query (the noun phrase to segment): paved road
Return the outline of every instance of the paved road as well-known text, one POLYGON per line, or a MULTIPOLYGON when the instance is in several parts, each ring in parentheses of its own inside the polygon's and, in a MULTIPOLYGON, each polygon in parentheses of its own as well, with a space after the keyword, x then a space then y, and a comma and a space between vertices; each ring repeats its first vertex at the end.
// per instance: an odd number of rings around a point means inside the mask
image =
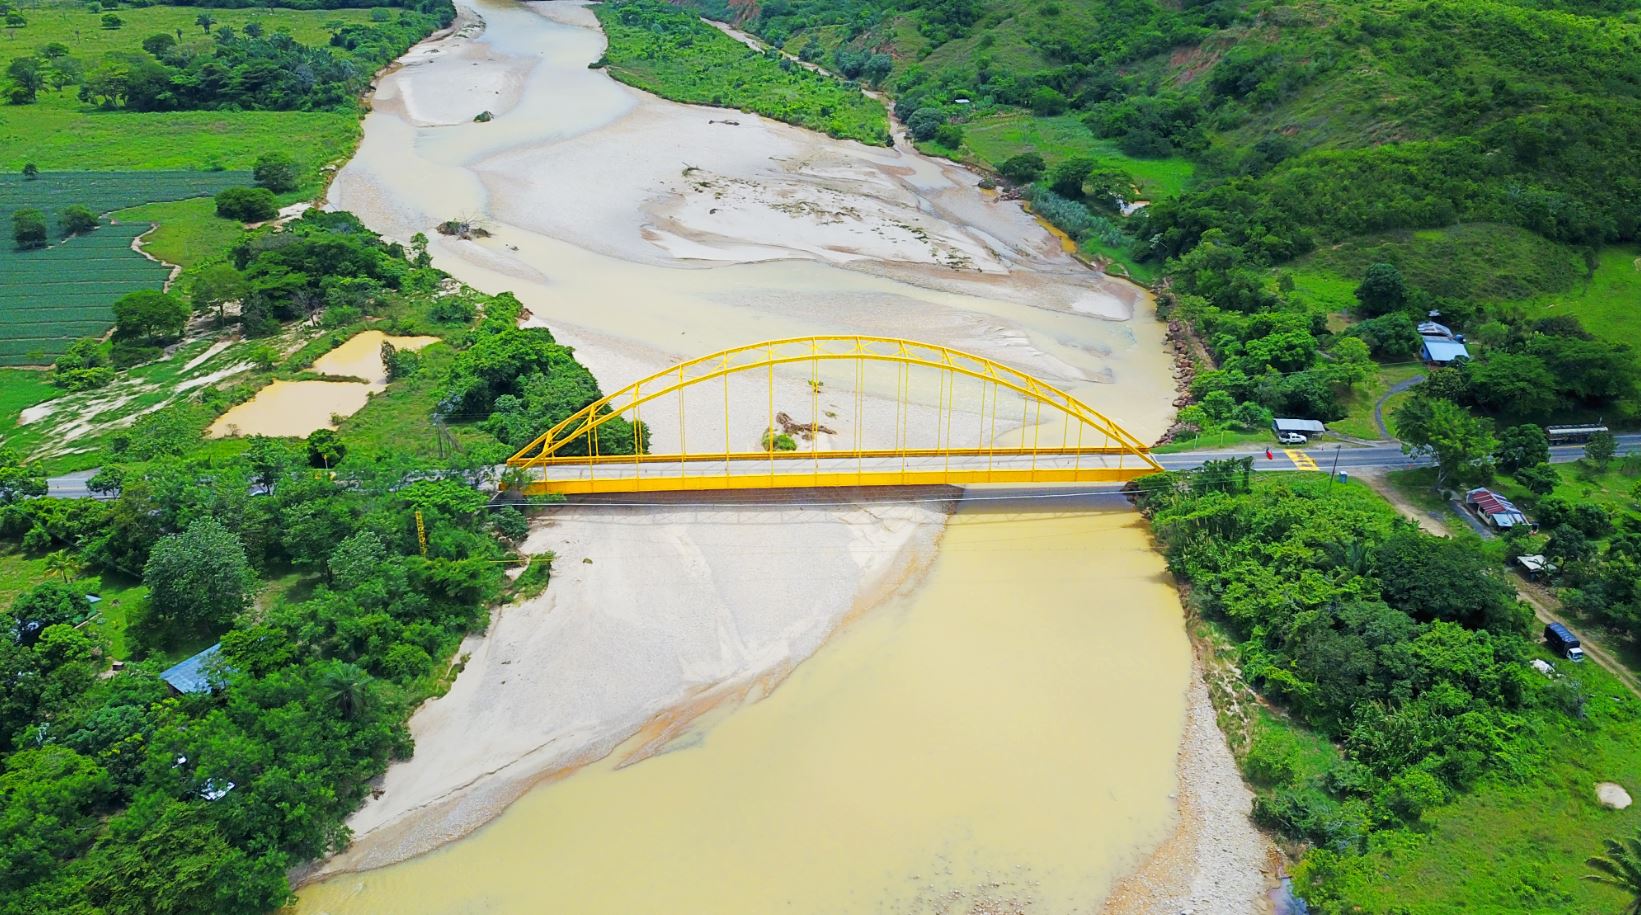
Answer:
POLYGON ((86 482, 98 471, 94 470, 85 470, 49 478, 47 495, 59 498, 107 498, 89 490, 86 482))
POLYGON ((1376 402, 1374 408, 1374 417, 1376 425, 1383 439, 1389 440, 1393 439, 1384 418, 1384 408, 1391 397, 1416 385, 1425 380, 1426 376, 1421 373, 1392 385, 1376 402))
MULTIPOLYGON (((1386 443, 1362 447, 1321 445, 1305 449, 1291 449, 1294 453, 1306 456, 1323 472, 1331 472, 1334 467, 1343 471, 1375 469, 1401 469, 1431 465, 1433 461, 1410 457, 1403 453, 1399 444, 1386 443)), ((1257 470, 1294 470, 1301 466, 1281 445, 1270 448, 1273 459, 1266 459, 1266 449, 1241 448, 1221 451, 1195 451, 1154 455, 1165 468, 1172 470, 1193 469, 1208 460, 1253 456, 1257 470)), ((1551 462, 1568 463, 1580 459, 1584 452, 1584 445, 1564 445, 1550 448, 1551 462)), ((1617 435, 1620 454, 1641 451, 1641 434, 1617 435)))
MULTIPOLYGON (((1315 470, 1319 472, 1405 469, 1430 465, 1430 460, 1405 456, 1398 444, 1389 443, 1366 446, 1318 446, 1306 449, 1288 449, 1278 446, 1270 447, 1268 459, 1265 448, 1237 448, 1222 450, 1195 451, 1154 455, 1160 464, 1171 471, 1197 468, 1207 461, 1249 457, 1254 458, 1254 469, 1261 471, 1315 470)), ((87 482, 94 474, 95 470, 86 470, 51 478, 48 482, 48 494, 59 498, 104 498, 88 489, 87 482)), ((1551 448, 1551 461, 1559 463, 1573 462, 1583 456, 1583 445, 1566 445, 1551 448)), ((1641 451, 1641 434, 1618 435, 1620 454, 1641 451)), ((722 469, 721 464, 702 466, 703 472, 722 469)), ((676 471, 676 465, 654 465, 659 469, 670 468, 669 473, 676 471)), ((1046 466, 1050 459, 1042 458, 1039 466, 1046 466)))

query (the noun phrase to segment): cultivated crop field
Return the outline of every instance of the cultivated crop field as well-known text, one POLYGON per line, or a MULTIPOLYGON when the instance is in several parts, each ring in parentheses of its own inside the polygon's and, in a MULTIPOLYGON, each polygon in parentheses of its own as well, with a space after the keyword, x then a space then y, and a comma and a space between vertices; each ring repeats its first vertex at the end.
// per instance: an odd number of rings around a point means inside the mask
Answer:
POLYGON ((0 175, 0 217, 9 229, 11 214, 17 209, 32 207, 46 212, 54 240, 60 237, 58 218, 63 208, 73 204, 82 204, 101 214, 146 203, 212 195, 225 188, 252 184, 251 174, 243 171, 144 171, 138 172, 111 171, 107 172, 43 172, 31 180, 18 174, 0 175))
POLYGON ((143 288, 162 288, 170 270, 132 250, 132 241, 151 227, 145 222, 104 225, 88 235, 61 240, 60 213, 69 204, 83 204, 100 213, 150 202, 203 196, 230 186, 249 184, 250 176, 243 172, 155 172, 122 172, 44 173, 32 180, 16 175, 0 176, 0 225, 9 229, 12 213, 24 207, 40 208, 46 215, 54 244, 43 250, 20 251, 7 240, 0 244, 0 366, 47 362, 75 339, 102 334, 112 323, 111 304, 123 294, 143 288))

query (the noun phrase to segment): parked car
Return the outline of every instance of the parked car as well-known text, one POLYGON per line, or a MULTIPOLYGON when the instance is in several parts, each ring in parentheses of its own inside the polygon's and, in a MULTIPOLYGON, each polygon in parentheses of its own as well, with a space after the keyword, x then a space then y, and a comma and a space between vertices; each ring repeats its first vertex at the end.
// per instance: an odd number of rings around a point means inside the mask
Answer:
POLYGON ((1564 656, 1569 660, 1575 662, 1582 662, 1585 658, 1578 638, 1563 624, 1559 622, 1552 622, 1545 627, 1544 635, 1545 641, 1552 652, 1564 656))
POLYGON ((1308 444, 1309 438, 1301 433, 1291 432, 1278 433, 1277 439, 1281 443, 1287 445, 1299 445, 1308 444))

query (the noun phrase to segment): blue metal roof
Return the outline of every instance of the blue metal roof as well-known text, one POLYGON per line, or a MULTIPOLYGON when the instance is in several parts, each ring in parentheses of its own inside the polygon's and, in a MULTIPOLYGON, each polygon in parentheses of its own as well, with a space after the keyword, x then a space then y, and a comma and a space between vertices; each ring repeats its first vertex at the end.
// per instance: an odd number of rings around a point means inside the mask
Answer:
POLYGON ((1438 363, 1448 363, 1460 358, 1471 358, 1465 345, 1451 340, 1428 337, 1423 337, 1423 344, 1424 361, 1438 363))
POLYGON ((211 691, 217 684, 213 683, 207 669, 208 662, 219 655, 221 646, 219 642, 168 669, 161 674, 161 678, 181 693, 197 693, 211 691))

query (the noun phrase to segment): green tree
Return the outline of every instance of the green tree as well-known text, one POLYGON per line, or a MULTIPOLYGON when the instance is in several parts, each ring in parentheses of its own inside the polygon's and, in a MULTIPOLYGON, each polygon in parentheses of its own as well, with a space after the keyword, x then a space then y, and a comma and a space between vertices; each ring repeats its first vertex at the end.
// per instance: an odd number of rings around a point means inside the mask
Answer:
POLYGON ((32 55, 13 59, 8 65, 7 74, 12 84, 8 99, 14 104, 27 104, 35 102, 38 93, 46 84, 46 69, 42 60, 32 55))
POLYGON ((1056 193, 1073 200, 1082 200, 1084 183, 1096 164, 1093 159, 1085 157, 1072 157, 1055 165, 1049 172, 1050 189, 1056 193))
POLYGON ((346 454, 346 447, 340 436, 335 431, 328 429, 319 429, 309 435, 307 441, 308 459, 310 466, 317 468, 333 468, 341 462, 346 454))
POLYGON ((243 274, 229 263, 217 263, 204 268, 197 274, 190 289, 194 310, 215 310, 219 324, 225 320, 225 307, 230 303, 243 300, 247 293, 247 286, 243 274))
POLYGON ((1064 113, 1069 103, 1064 95, 1051 87, 1041 86, 1031 91, 1028 97, 1028 104, 1034 113, 1040 116, 1052 116, 1064 113))
POLYGON ((0 506, 13 504, 22 500, 45 495, 47 491, 46 475, 38 465, 26 462, 20 453, 13 449, 0 447, 0 506))
POLYGON ((77 235, 89 233, 97 228, 99 224, 98 214, 87 206, 75 204, 64 208, 61 219, 64 235, 77 235))
POLYGON ((921 141, 932 139, 941 125, 945 124, 947 119, 944 113, 937 108, 920 108, 909 116, 906 122, 908 131, 914 139, 921 141))
POLYGON ((1623 910, 1628 915, 1641 915, 1641 831, 1625 840, 1608 839, 1603 841, 1607 854, 1586 859, 1586 865, 1596 872, 1584 875, 1584 879, 1600 883, 1617 889, 1629 898, 1623 910))
POLYGON ((116 339, 143 344, 168 343, 181 338, 190 313, 189 306, 173 294, 156 290, 141 290, 121 297, 113 305, 116 339))
POLYGON ((204 636, 222 632, 249 604, 255 580, 239 538, 212 517, 196 519, 184 532, 163 537, 155 544, 143 569, 143 579, 150 589, 145 611, 131 624, 147 642, 204 636))
POLYGON ((1355 291, 1355 296, 1362 311, 1371 316, 1380 315, 1401 310, 1408 304, 1409 292, 1400 270, 1391 263, 1375 263, 1368 268, 1361 283, 1355 291))
POLYGON ((1522 620, 1514 590, 1498 571, 1497 564, 1468 542, 1428 536, 1416 530, 1401 530, 1384 542, 1374 553, 1374 566, 1385 602, 1422 622, 1437 620, 1458 623, 1468 628, 1516 632, 1522 620))
POLYGON ((123 19, 114 13, 105 13, 101 18, 101 25, 104 30, 115 30, 120 29, 123 25, 123 19))
POLYGON ((268 152, 259 157, 254 165, 253 174, 257 185, 274 193, 284 193, 294 190, 298 185, 298 175, 296 163, 289 155, 282 152, 268 152))
POLYGON ((215 196, 216 213, 220 217, 247 223, 267 221, 277 216, 277 205, 272 192, 264 187, 250 188, 237 187, 224 189, 215 196))
POLYGON ((1025 184, 1034 181, 1042 175, 1046 167, 1044 159, 1035 152, 1018 154, 1009 158, 1000 164, 999 171, 1003 177, 1016 184, 1025 184))
POLYGON ((25 179, 33 180, 39 175, 39 170, 36 164, 32 162, 26 162, 22 168, 21 173, 25 179))
POLYGON ((1556 393, 1556 379, 1541 360, 1531 355, 1505 352, 1488 354, 1468 365, 1469 397, 1477 407, 1490 414, 1510 417, 1535 418, 1549 415, 1558 405, 1559 399, 1556 393))
POLYGON ((24 208, 14 212, 12 217, 14 242, 19 249, 28 250, 43 248, 48 244, 48 230, 44 213, 34 208, 24 208))
POLYGON ((66 747, 48 743, 42 747, 18 751, 4 759, 4 772, 0 774, 0 873, 5 873, 9 886, 24 886, 50 876, 62 863, 83 851, 98 832, 97 810, 113 793, 108 773, 95 762, 66 747))
POLYGON ((1521 468, 1516 471, 1514 475, 1518 481, 1531 492, 1537 495, 1547 495, 1552 492, 1559 481, 1559 474, 1549 463, 1545 462, 1521 468))
POLYGON ((67 550, 59 549, 45 556, 44 566, 46 573, 59 575, 65 585, 70 584, 73 576, 78 568, 78 561, 67 550))
POLYGON ((371 678, 366 672, 353 664, 339 663, 330 666, 321 677, 320 685, 324 698, 334 706, 344 720, 356 720, 368 711, 372 703, 371 678))
POLYGON ((212 27, 217 21, 214 16, 207 13, 200 13, 193 22, 202 29, 202 32, 209 33, 212 27))
POLYGON ((1585 446, 1584 457, 1598 469, 1604 472, 1615 456, 1617 449, 1617 439, 1610 431, 1602 431, 1592 436, 1585 446))
POLYGON ((1433 457, 1437 467, 1436 487, 1440 489, 1450 482, 1463 482, 1486 474, 1498 444, 1492 435, 1490 422, 1473 416, 1461 407, 1446 400, 1414 395, 1394 412, 1394 425, 1403 443, 1403 452, 1412 455, 1433 457))
POLYGON ((158 33, 143 39, 141 47, 148 53, 159 59, 163 59, 167 57, 176 49, 178 42, 170 33, 158 33))
POLYGON ((1513 474, 1524 468, 1547 463, 1549 459, 1549 449, 1547 436, 1542 427, 1528 422, 1505 428, 1499 436, 1499 444, 1494 454, 1497 464, 1502 471, 1513 474))

